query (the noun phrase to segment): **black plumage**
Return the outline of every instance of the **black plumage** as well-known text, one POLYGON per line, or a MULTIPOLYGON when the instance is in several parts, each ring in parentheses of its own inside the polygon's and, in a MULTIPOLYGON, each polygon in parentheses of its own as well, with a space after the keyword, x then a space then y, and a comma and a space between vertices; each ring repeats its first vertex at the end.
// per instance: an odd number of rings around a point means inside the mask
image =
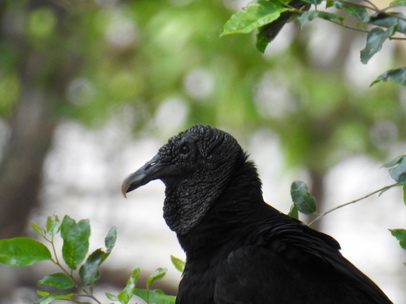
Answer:
POLYGON ((391 302, 379 287, 341 255, 339 243, 328 235, 318 232, 278 211, 264 202, 259 178, 254 164, 247 160, 247 156, 235 139, 227 133, 208 126, 196 125, 172 138, 161 148, 156 156, 124 181, 122 190, 124 194, 155 179, 161 179, 166 185, 164 208, 164 217, 170 228, 176 232, 180 243, 186 253, 186 266, 179 288, 176 304, 249 304, 297 304, 331 304, 340 303, 351 304, 370 303, 383 304, 391 302))

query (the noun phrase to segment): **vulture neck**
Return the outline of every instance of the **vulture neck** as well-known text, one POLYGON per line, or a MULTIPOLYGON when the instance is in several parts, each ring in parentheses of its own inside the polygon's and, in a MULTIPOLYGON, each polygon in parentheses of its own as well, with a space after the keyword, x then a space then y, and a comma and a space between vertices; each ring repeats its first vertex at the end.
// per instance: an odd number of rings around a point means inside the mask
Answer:
POLYGON ((224 243, 230 243, 230 240, 235 240, 237 246, 245 233, 253 229, 262 221, 271 216, 269 207, 263 200, 260 180, 255 167, 251 162, 247 161, 246 155, 243 155, 240 160, 236 162, 235 168, 231 175, 228 183, 220 195, 211 205, 211 207, 201 221, 185 235, 178 235, 179 242, 185 251, 188 259, 191 259, 195 253, 200 255, 209 256, 220 250, 224 243))

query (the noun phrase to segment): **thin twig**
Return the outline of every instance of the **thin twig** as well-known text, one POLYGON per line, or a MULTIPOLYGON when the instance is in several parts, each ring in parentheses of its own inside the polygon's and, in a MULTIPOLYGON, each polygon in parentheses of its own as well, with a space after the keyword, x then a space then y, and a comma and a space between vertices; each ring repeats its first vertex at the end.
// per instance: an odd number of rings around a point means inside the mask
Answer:
MULTIPOLYGON (((55 262, 57 265, 61 265, 60 264, 56 250, 54 243, 54 237, 52 234, 51 239, 51 241, 50 241, 52 249, 54 254, 55 262)), ((65 272, 67 273, 66 270, 65 272)))
MULTIPOLYGON (((328 19, 325 19, 325 20, 335 24, 344 28, 368 34, 370 32, 367 30, 362 29, 355 27, 349 26, 343 23, 328 19)), ((391 36, 387 38, 390 40, 406 40, 406 37, 401 37, 391 36)), ((402 20, 406 21, 406 18, 397 17, 398 19, 402 19, 402 20)))
POLYGON ((337 206, 332 209, 329 210, 320 214, 312 221, 308 224, 310 226, 317 221, 322 217, 332 212, 341 208, 357 202, 367 198, 378 193, 385 191, 396 186, 399 186, 399 184, 395 183, 396 184, 389 185, 377 190, 362 197, 343 204, 337 206))
POLYGON ((406 37, 389 37, 389 40, 406 40, 406 37))
MULTIPOLYGON (((75 296, 80 297, 84 297, 93 299, 96 303, 101 304, 103 303, 99 301, 95 296, 86 294, 82 295, 78 294, 75 296)), ((78 302, 81 303, 83 302, 78 302)))
MULTIPOLYGON (((102 304, 93 294, 92 290, 90 292, 80 285, 77 281, 73 275, 73 271, 72 269, 69 271, 64 268, 61 264, 58 258, 58 257, 54 243, 54 236, 52 236, 51 240, 46 239, 50 242, 53 251, 55 260, 52 260, 54 264, 56 264, 65 274, 71 278, 74 283, 75 288, 83 292, 84 294, 85 295, 81 295, 77 294, 76 296, 87 297, 93 299, 96 303, 101 304, 102 304)), ((72 299, 69 300, 73 301, 72 299)))
POLYGON ((363 0, 372 6, 374 11, 379 12, 380 10, 372 1, 368 0, 363 0))
POLYGON ((325 19, 326 20, 335 24, 344 28, 356 31, 365 33, 369 33, 369 31, 367 30, 365 30, 358 28, 350 26, 344 24, 333 20, 325 19))
MULTIPOLYGON (((85 297, 90 298, 96 302, 96 303, 101 304, 103 303, 98 300, 98 299, 93 296, 87 295, 81 295, 77 294, 74 296, 79 297, 85 297)), ((59 299, 57 300, 63 301, 67 301, 77 303, 83 303, 83 301, 78 300, 71 298, 69 299, 59 299)))

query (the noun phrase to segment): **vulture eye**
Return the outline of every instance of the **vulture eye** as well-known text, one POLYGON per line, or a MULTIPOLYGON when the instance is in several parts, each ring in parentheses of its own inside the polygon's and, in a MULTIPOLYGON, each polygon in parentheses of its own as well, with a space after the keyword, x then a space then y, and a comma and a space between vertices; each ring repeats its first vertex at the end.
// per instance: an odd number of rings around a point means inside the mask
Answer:
POLYGON ((191 150, 189 145, 187 144, 185 144, 181 146, 179 152, 179 153, 183 155, 187 155, 190 151, 191 150))

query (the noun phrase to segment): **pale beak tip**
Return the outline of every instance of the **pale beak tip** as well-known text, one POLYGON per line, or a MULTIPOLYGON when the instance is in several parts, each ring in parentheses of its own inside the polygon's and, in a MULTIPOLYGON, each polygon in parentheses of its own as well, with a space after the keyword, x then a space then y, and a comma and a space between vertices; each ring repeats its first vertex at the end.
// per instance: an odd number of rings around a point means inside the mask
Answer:
POLYGON ((125 199, 127 199, 127 192, 128 188, 126 184, 124 182, 121 189, 121 192, 125 199))

